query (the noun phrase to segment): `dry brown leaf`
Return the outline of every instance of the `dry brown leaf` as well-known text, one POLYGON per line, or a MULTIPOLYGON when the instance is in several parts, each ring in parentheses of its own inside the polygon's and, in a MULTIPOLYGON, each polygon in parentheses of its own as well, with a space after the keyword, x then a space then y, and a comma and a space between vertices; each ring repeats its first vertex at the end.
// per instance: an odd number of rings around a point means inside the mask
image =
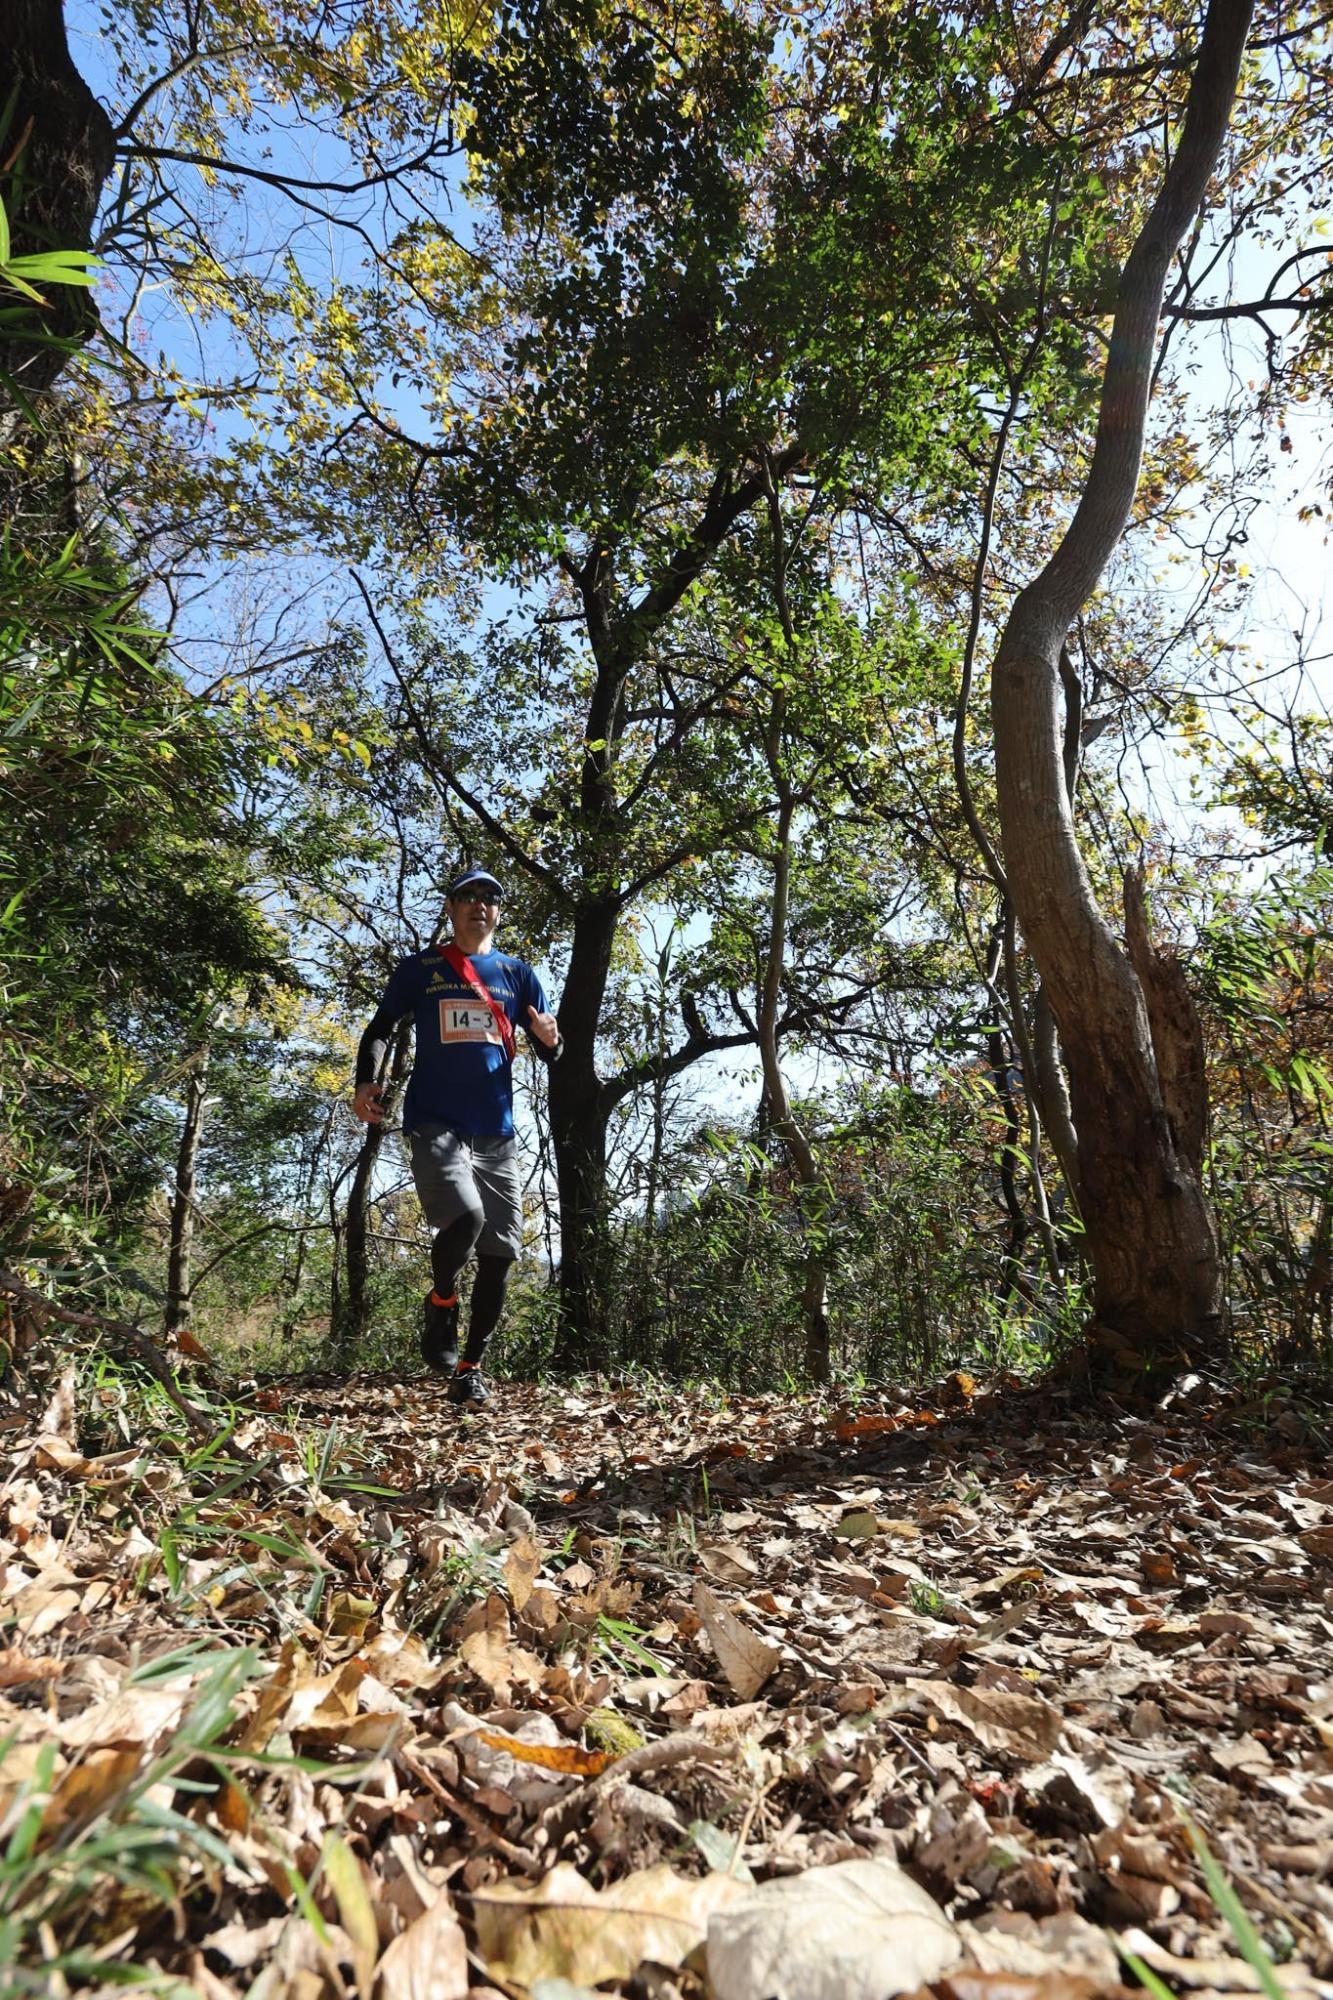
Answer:
POLYGON ((868 1414, 860 1417, 844 1419, 834 1426, 834 1435, 839 1442, 851 1442, 861 1438, 880 1434, 897 1429, 902 1421, 899 1417, 882 1414, 868 1414))
POLYGON ((15 1618, 18 1632, 24 1639, 32 1641, 52 1632, 80 1607, 80 1591, 53 1587, 43 1583, 33 1583, 20 1590, 9 1607, 15 1618))
POLYGON ((1064 1718, 1054 1706, 1040 1697, 1019 1694, 1002 1689, 967 1689, 946 1681, 926 1681, 916 1684, 913 1692, 939 1714, 964 1726, 986 1748, 1038 1759, 1049 1757, 1064 1733, 1064 1718))
POLYGON ((694 1607, 703 1623, 724 1673, 733 1690, 742 1701, 750 1701, 776 1668, 781 1657, 779 1649, 752 1632, 735 1614, 723 1607, 701 1579, 696 1579, 693 1594, 694 1607))
POLYGON ((125 1686, 108 1701, 95 1703, 78 1716, 62 1723, 58 1731, 62 1744, 69 1749, 102 1749, 122 1745, 137 1749, 151 1745, 180 1721, 191 1692, 189 1685, 170 1687, 125 1686))
POLYGON ((522 1613, 533 1593, 535 1580, 544 1559, 544 1553, 537 1541, 525 1531, 509 1546, 505 1556, 505 1581, 515 1613, 522 1613))
POLYGON ((76 1367, 71 1363, 63 1369, 53 1392, 36 1427, 40 1437, 52 1439, 67 1446, 77 1445, 76 1367))
POLYGON ((933 1982, 963 1956, 956 1932, 934 1901, 904 1871, 885 1859, 846 1862, 769 1881, 709 1920, 706 1964, 714 2000, 884 2000, 933 1982))
POLYGON ((1180 1581, 1172 1553, 1166 1548, 1145 1547, 1140 1554, 1140 1566, 1144 1579, 1152 1588, 1164 1588, 1173 1586, 1180 1581))
POLYGON ((1266 1745, 1253 1735, 1247 1734, 1233 1743, 1215 1743, 1209 1746, 1208 1756, 1215 1767, 1228 1775, 1237 1772, 1266 1770, 1271 1766, 1272 1760, 1266 1745))
POLYGON ((631 1978, 644 1961, 676 1967, 702 1942, 712 1913, 747 1893, 745 1885, 717 1873, 700 1878, 681 1877, 664 1865, 630 1875, 600 1894, 569 1864, 560 1864, 537 1885, 503 1882, 478 1890, 473 1899, 478 1948, 495 1978, 527 1987, 540 1978, 563 1978, 585 1986, 631 1978))
POLYGON ((1118 1984, 1120 1975, 1117 1953, 1103 1930, 1070 1910, 1038 1919, 1026 1913, 1000 1909, 991 1912, 974 1921, 962 1921, 957 1928, 968 1953, 981 1970, 1041 1976, 1060 1971, 1089 1977, 1111 1988, 1118 1984))
POLYGON ((66 1673, 69 1661, 51 1657, 32 1658, 17 1648, 0 1649, 0 1688, 25 1685, 37 1682, 57 1680, 66 1673))
POLYGON ((734 1540, 719 1540, 698 1544, 698 1558, 711 1577, 722 1583, 746 1585, 759 1575, 759 1568, 742 1545, 734 1540))
POLYGON ((416 1920, 389 1944, 378 1964, 375 1979, 374 2000, 465 2000, 469 1987, 466 1940, 447 1890, 443 1890, 416 1920))
POLYGON ((1072 1726, 1065 1729, 1063 1744, 1054 1751, 1045 1767, 1029 1775, 1027 1783, 1051 1808, 1083 1832, 1115 1827, 1128 1816, 1134 1801, 1133 1779, 1118 1760, 1092 1733, 1072 1726))
POLYGON ((211 1354, 188 1328, 181 1327, 175 1330, 173 1338, 177 1349, 188 1357, 212 1364, 213 1358, 211 1354))
POLYGON ((546 1676, 546 1665, 529 1650, 508 1640, 495 1627, 487 1627, 466 1636, 460 1648, 460 1654, 467 1666, 504 1702, 508 1699, 516 1682, 533 1689, 540 1688, 546 1676))

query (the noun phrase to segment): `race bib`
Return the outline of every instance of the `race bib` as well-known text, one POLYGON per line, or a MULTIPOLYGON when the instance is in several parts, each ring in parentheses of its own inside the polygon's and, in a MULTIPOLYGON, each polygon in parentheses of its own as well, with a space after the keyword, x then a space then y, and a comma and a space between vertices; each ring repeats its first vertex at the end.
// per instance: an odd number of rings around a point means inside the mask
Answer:
POLYGON ((504 1046, 493 1013, 482 1000, 441 999, 439 1003, 439 1025, 441 1042, 446 1044, 475 1043, 504 1046))

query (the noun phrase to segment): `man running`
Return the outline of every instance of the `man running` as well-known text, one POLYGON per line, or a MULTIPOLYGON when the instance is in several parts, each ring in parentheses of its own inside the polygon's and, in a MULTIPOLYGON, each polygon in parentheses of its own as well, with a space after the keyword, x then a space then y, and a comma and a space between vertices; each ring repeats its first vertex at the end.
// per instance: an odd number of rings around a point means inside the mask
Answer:
POLYGON ((509 1276, 522 1245, 522 1204, 512 1112, 512 1071, 516 1027, 522 1025, 539 1057, 549 1062, 562 1053, 560 1032, 538 977, 527 963, 492 948, 503 892, 501 883, 484 869, 467 867, 452 879, 445 894, 452 939, 402 959, 391 973, 383 998, 359 1042, 353 1110, 368 1125, 383 1122, 383 1085, 375 1080, 395 1028, 408 1013, 415 1019, 415 1061, 403 1108, 414 1182, 427 1223, 435 1232, 432 1247, 433 1289, 425 1301, 420 1347, 429 1366, 449 1377, 448 1400, 461 1406, 482 1404, 489 1395, 480 1369, 489 1338, 499 1321, 509 1276), (458 1355, 458 1277, 475 1248, 477 1257, 465 1354, 458 1355))

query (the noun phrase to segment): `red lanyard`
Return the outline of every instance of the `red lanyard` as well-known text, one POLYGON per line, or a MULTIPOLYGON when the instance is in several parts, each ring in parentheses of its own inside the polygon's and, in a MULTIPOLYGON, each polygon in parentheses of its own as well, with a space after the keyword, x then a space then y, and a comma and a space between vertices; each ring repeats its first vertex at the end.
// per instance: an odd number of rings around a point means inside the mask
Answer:
POLYGON ((440 948, 442 956, 462 979, 478 993, 491 1011, 497 1027, 507 1060, 513 1063, 516 1045, 514 1028, 505 1010, 493 997, 468 958, 453 941, 440 948))

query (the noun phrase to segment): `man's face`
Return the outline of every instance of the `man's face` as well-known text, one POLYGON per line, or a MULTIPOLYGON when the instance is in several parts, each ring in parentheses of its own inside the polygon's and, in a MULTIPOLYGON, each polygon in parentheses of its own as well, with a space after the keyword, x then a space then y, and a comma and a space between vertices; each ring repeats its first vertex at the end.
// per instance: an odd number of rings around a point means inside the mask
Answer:
POLYGON ((462 891, 447 902, 453 934, 469 954, 483 949, 497 925, 499 912, 499 894, 485 884, 477 884, 462 891))

